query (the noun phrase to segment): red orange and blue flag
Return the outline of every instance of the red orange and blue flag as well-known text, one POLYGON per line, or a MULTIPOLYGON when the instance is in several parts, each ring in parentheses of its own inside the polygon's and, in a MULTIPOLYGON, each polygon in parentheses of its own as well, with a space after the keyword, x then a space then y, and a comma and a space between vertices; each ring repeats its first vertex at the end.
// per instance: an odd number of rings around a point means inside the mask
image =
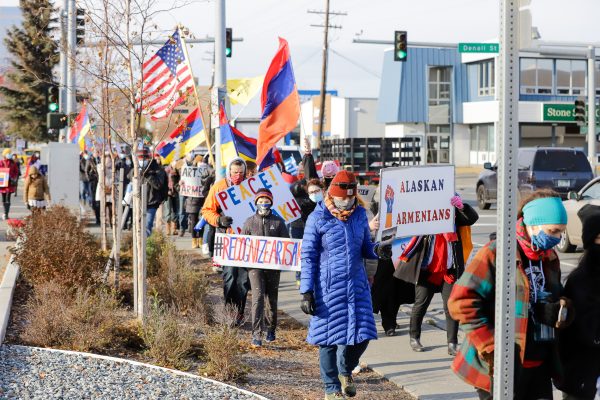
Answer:
POLYGON ((268 69, 263 84, 261 99, 262 114, 257 143, 257 164, 260 164, 267 155, 275 146, 277 142, 296 127, 300 113, 300 102, 295 80, 288 44, 285 39, 279 37, 279 48, 268 69))

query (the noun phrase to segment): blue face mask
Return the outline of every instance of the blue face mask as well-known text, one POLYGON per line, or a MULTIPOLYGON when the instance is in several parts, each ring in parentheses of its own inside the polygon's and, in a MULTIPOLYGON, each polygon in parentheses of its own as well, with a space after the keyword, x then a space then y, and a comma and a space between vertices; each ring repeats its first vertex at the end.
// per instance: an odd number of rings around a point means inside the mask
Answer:
POLYGON ((315 193, 309 194, 309 199, 314 203, 318 203, 318 202, 323 200, 323 194, 322 192, 319 192, 315 193))
POLYGON ((266 204, 257 204, 257 209, 259 214, 264 215, 268 214, 270 212, 272 205, 268 203, 266 204))
POLYGON ((551 249, 560 243, 560 238, 546 234, 546 232, 542 230, 536 235, 531 235, 531 242, 533 247, 542 250, 547 250, 551 249))

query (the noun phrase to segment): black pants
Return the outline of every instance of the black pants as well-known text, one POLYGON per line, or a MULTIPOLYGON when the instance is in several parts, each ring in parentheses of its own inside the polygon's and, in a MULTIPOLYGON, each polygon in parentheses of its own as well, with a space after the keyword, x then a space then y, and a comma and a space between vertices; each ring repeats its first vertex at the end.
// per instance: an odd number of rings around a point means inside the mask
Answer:
POLYGON ((250 284, 248 275, 248 271, 244 268, 228 266, 223 266, 223 283, 224 299, 226 304, 230 304, 236 307, 239 313, 243 314, 245 309, 247 294, 250 288, 250 284))
MULTIPOLYGON (((410 337, 413 338, 420 339, 422 322, 428 308, 435 293, 435 287, 426 285, 417 284, 415 288, 415 302, 412 311, 410 322, 410 337)), ((449 313, 447 304, 453 285, 444 282, 441 291, 446 320, 447 342, 457 344, 458 323, 452 319, 449 313)))
POLYGON ((251 286, 252 296, 252 333, 253 339, 261 340, 264 331, 271 332, 275 332, 277 325, 277 312, 278 294, 280 279, 280 271, 276 270, 253 269, 248 271, 251 286), (269 305, 267 314, 265 312, 265 300, 269 305))
POLYGON ((191 233, 192 237, 192 238, 199 239, 197 238, 202 238, 202 229, 201 231, 197 231, 194 229, 199 220, 199 213, 189 213, 187 214, 188 218, 188 222, 189 232, 191 233))
POLYGON ((398 312, 401 304, 412 304, 415 300, 415 285, 398 279, 393 276, 395 270, 391 260, 383 260, 379 259, 378 264, 377 271, 374 278, 374 283, 371 290, 372 296, 373 309, 374 313, 380 313, 382 321, 382 326, 385 331, 396 328, 396 321, 398 312))
MULTIPOLYGON (((518 351, 516 354, 517 362, 515 362, 515 370, 514 374, 515 378, 514 385, 514 400, 553 400, 551 376, 546 362, 542 366, 534 368, 522 368, 519 358, 518 351)), ((480 389, 476 389, 480 400, 492 400, 494 395, 480 389)))
POLYGON ((4 210, 4 216, 7 220, 9 212, 11 203, 11 193, 9 192, 5 193, 2 193, 2 199, 4 210))

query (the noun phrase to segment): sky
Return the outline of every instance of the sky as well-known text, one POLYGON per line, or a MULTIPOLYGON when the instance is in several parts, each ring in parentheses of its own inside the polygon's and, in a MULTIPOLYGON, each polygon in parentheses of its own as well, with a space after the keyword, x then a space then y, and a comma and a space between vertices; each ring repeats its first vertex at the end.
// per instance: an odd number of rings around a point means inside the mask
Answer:
MULTIPOLYGON (((407 30, 409 41, 454 43, 461 42, 476 42, 497 38, 499 30, 499 0, 330 0, 330 10, 344 12, 348 15, 332 17, 330 24, 339 25, 343 28, 330 30, 330 62, 328 72, 328 89, 337 89, 342 96, 357 97, 378 97, 384 51, 390 45, 352 44, 353 38, 393 40, 393 30, 407 30)), ((264 74, 277 48, 277 37, 281 36, 289 41, 298 88, 317 91, 320 87, 323 39, 323 29, 309 26, 313 24, 323 24, 323 16, 307 13, 307 9, 322 10, 326 0, 228 0, 226 4, 226 26, 233 28, 233 37, 242 37, 244 42, 233 42, 233 58, 227 59, 227 74, 229 78, 249 77, 264 74)), ((600 0, 530 0, 534 26, 538 27, 543 40, 600 42, 600 25, 597 21, 600 14, 600 0)), ((216 5, 213 0, 190 0, 191 4, 182 9, 173 10, 158 17, 155 22, 166 31, 180 23, 187 27, 198 37, 213 36, 216 5)), ((189 51, 192 67, 201 84, 208 84, 211 79, 212 67, 211 44, 196 44, 189 51)), ((17 6, 19 0, 0 0, 0 6, 17 6)), ((173 0, 156 0, 167 8, 173 0)))

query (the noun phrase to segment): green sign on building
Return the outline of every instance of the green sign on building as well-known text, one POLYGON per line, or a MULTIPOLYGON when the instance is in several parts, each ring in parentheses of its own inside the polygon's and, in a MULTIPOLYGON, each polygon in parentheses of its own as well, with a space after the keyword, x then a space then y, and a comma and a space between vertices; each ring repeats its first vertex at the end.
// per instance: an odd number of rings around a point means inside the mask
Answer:
MULTIPOLYGON (((554 122, 560 122, 575 123, 574 104, 549 104, 545 103, 543 106, 543 121, 554 122)), ((600 113, 600 108, 596 107, 596 112, 597 124, 599 123, 600 113)))
POLYGON ((460 53, 499 53, 499 43, 458 43, 458 49, 460 53))

